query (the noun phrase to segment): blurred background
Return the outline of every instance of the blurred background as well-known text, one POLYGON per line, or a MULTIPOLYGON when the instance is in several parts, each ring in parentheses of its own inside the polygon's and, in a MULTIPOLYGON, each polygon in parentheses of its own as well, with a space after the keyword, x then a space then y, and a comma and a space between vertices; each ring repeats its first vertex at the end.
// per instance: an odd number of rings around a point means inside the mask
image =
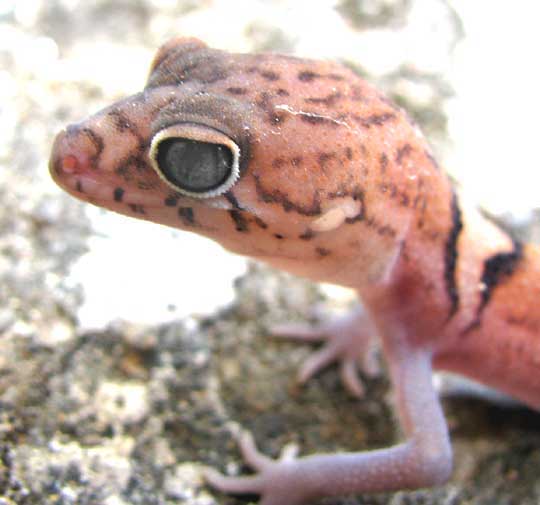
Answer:
MULTIPOLYGON (((197 471, 176 464, 182 457, 225 465, 225 455, 203 437, 193 454, 179 454, 193 434, 189 429, 173 443, 162 434, 167 422, 177 425, 179 413, 169 403, 181 398, 176 377, 182 365, 204 372, 197 389, 207 391, 212 380, 211 351, 216 351, 212 335, 226 330, 205 318, 224 314, 235 337, 255 347, 250 333, 265 333, 261 328, 238 330, 237 321, 256 316, 260 321, 308 311, 307 306, 329 294, 348 301, 351 293, 331 287, 317 288, 231 256, 201 237, 118 216, 77 202, 60 191, 49 178, 47 166, 52 139, 61 128, 143 87, 155 48, 173 35, 197 36, 213 47, 240 52, 277 51, 313 58, 339 59, 382 88, 419 121, 440 161, 474 200, 514 227, 523 238, 540 241, 539 162, 537 140, 540 111, 538 59, 540 6, 535 1, 439 0, 111 0, 0 0, 0 371, 0 503, 170 503, 213 504, 216 499, 202 488, 197 471), (131 432, 135 427, 167 448, 153 446, 154 464, 133 454, 140 446, 131 432), (210 324, 211 332, 204 346, 198 334, 210 324), (174 360, 176 349, 184 344, 191 351, 174 360), (156 418, 155 395, 161 400, 163 409, 156 418), (165 403, 170 409, 171 420, 162 420, 165 403), (81 449, 82 438, 96 453, 81 449), (231 316, 230 306, 241 310, 231 316), (244 301, 248 294, 257 302, 244 301)), ((193 413, 214 408, 220 422, 239 421, 229 411, 226 415, 206 396, 207 404, 185 418, 186 427, 201 421, 193 413)), ((532 487, 508 492, 525 503, 538 503, 538 495, 532 487)), ((464 491, 451 487, 428 503, 455 503, 442 500, 464 491)), ((221 364, 219 372, 240 384, 246 370, 225 373, 221 364)), ((186 377, 185 392, 195 387, 186 377)), ((222 446, 234 451, 229 440, 222 446)), ((526 457, 540 458, 536 451, 526 457)))

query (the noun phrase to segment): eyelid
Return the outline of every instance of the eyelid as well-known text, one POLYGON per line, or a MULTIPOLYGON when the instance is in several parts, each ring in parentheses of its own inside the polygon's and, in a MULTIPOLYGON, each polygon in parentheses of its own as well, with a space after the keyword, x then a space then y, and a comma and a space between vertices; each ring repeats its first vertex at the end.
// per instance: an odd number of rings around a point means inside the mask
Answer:
POLYGON ((178 123, 165 128, 155 134, 152 139, 149 152, 149 156, 152 167, 163 182, 176 191, 194 198, 209 198, 221 195, 230 189, 236 182, 240 175, 240 148, 234 141, 223 133, 210 127, 193 123, 178 123), (222 185, 217 188, 204 192, 195 192, 186 190, 177 186, 167 179, 163 173, 157 161, 159 144, 164 140, 170 138, 180 138, 225 146, 231 151, 233 160, 231 167, 231 173, 222 185))

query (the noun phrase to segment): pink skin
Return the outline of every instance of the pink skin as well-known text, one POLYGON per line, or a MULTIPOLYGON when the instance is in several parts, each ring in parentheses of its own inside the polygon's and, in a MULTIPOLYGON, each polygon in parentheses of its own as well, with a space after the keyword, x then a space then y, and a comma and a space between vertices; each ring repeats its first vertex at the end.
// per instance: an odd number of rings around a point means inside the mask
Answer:
POLYGON ((49 169, 56 182, 74 196, 110 210, 208 236, 234 252, 259 259, 284 270, 319 281, 332 282, 357 289, 366 310, 310 330, 295 325, 276 328, 278 336, 289 335, 305 341, 327 339, 327 344, 304 364, 298 377, 302 383, 331 362, 340 361, 343 383, 354 396, 361 397, 364 389, 356 371, 359 364, 368 374, 376 371, 369 346, 374 335, 380 336, 396 394, 396 406, 406 439, 398 445, 370 452, 288 457, 273 461, 258 453, 250 437, 243 435, 239 441, 244 458, 257 473, 250 477, 226 477, 214 471, 208 473, 209 483, 225 492, 261 494, 261 505, 300 505, 325 496, 431 486, 445 481, 451 473, 451 453, 447 427, 431 379, 433 367, 458 372, 499 389, 536 408, 540 407, 540 319, 536 316, 540 290, 540 249, 514 241, 506 232, 463 203, 445 174, 436 164, 422 135, 406 114, 359 77, 338 64, 273 55, 231 54, 211 49, 195 39, 175 39, 161 48, 153 62, 147 88, 143 92, 128 98, 61 132, 55 141, 49 169), (228 189, 209 196, 186 194, 171 184, 155 154, 172 131, 203 132, 195 141, 224 146, 223 138, 239 152, 237 177, 228 189))

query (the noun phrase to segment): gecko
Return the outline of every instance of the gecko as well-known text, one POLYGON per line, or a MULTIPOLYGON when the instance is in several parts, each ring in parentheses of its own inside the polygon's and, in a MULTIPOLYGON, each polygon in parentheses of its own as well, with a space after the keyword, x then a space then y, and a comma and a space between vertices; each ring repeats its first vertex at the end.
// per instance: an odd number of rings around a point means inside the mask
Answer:
POLYGON ((234 54, 209 47, 199 39, 178 37, 162 45, 153 60, 145 89, 78 123, 68 126, 56 136, 49 165, 53 179, 72 196, 109 210, 209 237, 230 251, 262 261, 290 273, 355 289, 364 307, 341 321, 331 321, 311 329, 299 326, 283 329, 302 341, 325 338, 324 345, 302 365, 299 376, 303 382, 332 362, 339 362, 344 386, 358 398, 364 393, 358 369, 370 370, 369 347, 374 338, 380 341, 394 391, 396 408, 404 439, 390 447, 367 451, 297 457, 288 453, 275 460, 260 453, 248 432, 238 436, 240 451, 255 473, 248 476, 226 476, 212 469, 205 474, 210 485, 226 493, 260 495, 261 505, 303 505, 323 497, 436 486, 450 479, 452 455, 447 424, 431 376, 436 369, 458 373, 499 390, 536 409, 540 408, 540 318, 537 309, 540 298, 540 247, 518 241, 465 199, 436 161, 425 138, 408 114, 362 78, 341 64, 277 54, 234 54))

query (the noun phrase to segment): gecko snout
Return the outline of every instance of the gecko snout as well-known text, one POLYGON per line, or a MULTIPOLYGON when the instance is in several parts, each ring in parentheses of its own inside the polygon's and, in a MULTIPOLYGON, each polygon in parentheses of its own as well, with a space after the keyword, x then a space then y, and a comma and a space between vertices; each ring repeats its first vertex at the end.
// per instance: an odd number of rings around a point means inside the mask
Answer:
POLYGON ((92 152, 96 150, 84 129, 81 129, 76 126, 69 126, 58 134, 54 142, 49 169, 54 177, 59 177, 70 174, 80 174, 87 171, 93 167, 92 159, 96 157, 92 152))
POLYGON ((98 185, 95 176, 98 166, 99 157, 103 148, 91 131, 85 128, 74 124, 59 132, 55 139, 49 163, 49 170, 54 181, 67 191, 82 199, 82 193, 86 193, 98 185))

